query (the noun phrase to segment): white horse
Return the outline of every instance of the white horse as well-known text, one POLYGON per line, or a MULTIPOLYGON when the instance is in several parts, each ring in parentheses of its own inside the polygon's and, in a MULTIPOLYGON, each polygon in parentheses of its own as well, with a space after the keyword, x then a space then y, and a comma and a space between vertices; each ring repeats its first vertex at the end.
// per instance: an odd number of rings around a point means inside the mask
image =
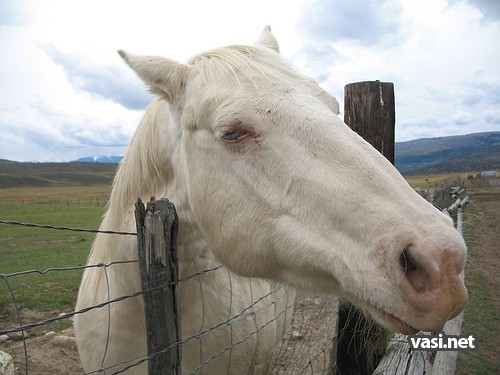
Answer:
MULTIPOLYGON (((133 208, 136 197, 168 197, 176 206, 180 222, 178 240, 180 279, 221 264, 225 267, 179 283, 182 347, 183 373, 224 374, 265 374, 275 344, 282 336, 286 319, 282 311, 293 298, 281 284, 334 294, 352 302, 381 325, 405 333, 437 329, 464 309, 468 294, 458 275, 463 269, 467 247, 448 218, 415 193, 393 166, 337 117, 338 103, 311 79, 303 76, 280 57, 277 41, 266 26, 255 46, 232 46, 203 53, 183 64, 158 56, 138 56, 119 51, 121 56, 157 96, 147 109, 117 173, 102 229, 133 231, 135 227, 133 208), (234 316, 234 323, 214 330, 209 329, 234 316), (207 330, 200 338, 188 339, 207 330), (275 288, 279 293, 267 296, 275 288), (278 314, 279 318, 265 325, 278 314)), ((108 373, 127 366, 146 355, 146 337, 142 297, 135 297, 75 316, 75 328, 82 365, 87 372, 109 367, 108 373)), ((77 310, 142 290, 137 263, 86 269, 80 288, 77 310)), ((87 262, 91 264, 137 259, 136 238, 98 234, 87 262)), ((128 373, 146 374, 146 365, 132 367, 128 373)))

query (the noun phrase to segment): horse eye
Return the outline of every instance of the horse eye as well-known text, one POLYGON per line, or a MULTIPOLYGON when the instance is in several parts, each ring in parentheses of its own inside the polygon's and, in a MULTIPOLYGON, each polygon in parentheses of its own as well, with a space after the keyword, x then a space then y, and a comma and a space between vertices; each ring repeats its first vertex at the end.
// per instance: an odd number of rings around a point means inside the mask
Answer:
POLYGON ((246 131, 239 129, 233 129, 235 130, 230 130, 224 131, 224 132, 221 137, 224 141, 231 142, 235 142, 246 135, 247 133, 246 131))

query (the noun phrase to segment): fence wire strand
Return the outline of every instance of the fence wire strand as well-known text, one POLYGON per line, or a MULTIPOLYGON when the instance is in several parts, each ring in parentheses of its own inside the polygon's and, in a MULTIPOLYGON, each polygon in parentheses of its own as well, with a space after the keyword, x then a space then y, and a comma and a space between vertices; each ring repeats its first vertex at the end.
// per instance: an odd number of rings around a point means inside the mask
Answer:
MULTIPOLYGON (((14 292, 7 278, 2 277, 10 294, 15 308, 18 321, 20 326, 24 325, 23 324, 22 318, 20 312, 14 292)), ((25 373, 28 374, 29 370, 28 371, 29 366, 28 361, 28 353, 25 334, 23 329, 21 332, 22 336, 24 354, 26 367, 25 373)))
MULTIPOLYGON (((223 267, 222 264, 209 269, 203 270, 178 280, 178 281, 157 286, 146 289, 126 295, 114 298, 104 302, 84 308, 52 318, 47 319, 37 322, 18 326, 7 329, 0 330, 0 335, 5 334, 19 332, 50 324, 64 319, 68 319, 76 315, 82 314, 92 310, 108 306, 110 304, 120 302, 125 300, 143 295, 143 294, 174 285, 181 282, 184 282, 208 272, 212 272, 223 267)), ((103 267, 107 265, 99 264, 98 265, 86 266, 82 266, 82 268, 103 267)), ((114 262, 108 265, 116 264, 131 263, 135 261, 125 261, 123 262, 114 262)), ((6 281, 8 277, 3 277, 6 275, 1 274, 0 277, 6 281)))
POLYGON ((94 229, 84 228, 80 228, 61 226, 56 226, 44 224, 27 223, 18 221, 10 220, 0 220, 0 224, 15 225, 33 228, 51 229, 55 230, 66 231, 81 232, 98 233, 105 234, 128 235, 135 236, 138 234, 135 232, 131 232, 117 231, 94 229))
POLYGON ((50 272, 59 271, 64 271, 81 270, 89 268, 97 268, 104 267, 106 268, 115 265, 119 264, 123 264, 138 263, 138 260, 125 260, 123 261, 116 261, 108 263, 109 264, 100 263, 89 265, 79 266, 57 267, 48 268, 44 270, 36 269, 22 271, 5 274, 0 274, 0 278, 7 278, 24 275, 31 274, 39 274, 44 275, 50 272))

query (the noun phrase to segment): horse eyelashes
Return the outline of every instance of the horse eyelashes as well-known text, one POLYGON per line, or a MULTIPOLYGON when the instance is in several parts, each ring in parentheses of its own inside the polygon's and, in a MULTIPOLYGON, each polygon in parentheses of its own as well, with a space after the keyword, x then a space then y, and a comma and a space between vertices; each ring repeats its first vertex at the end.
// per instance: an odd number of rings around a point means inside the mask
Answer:
POLYGON ((234 129, 236 130, 230 130, 226 131, 223 133, 221 138, 225 140, 226 141, 233 142, 237 141, 240 137, 242 137, 247 134, 247 132, 239 129, 234 129))

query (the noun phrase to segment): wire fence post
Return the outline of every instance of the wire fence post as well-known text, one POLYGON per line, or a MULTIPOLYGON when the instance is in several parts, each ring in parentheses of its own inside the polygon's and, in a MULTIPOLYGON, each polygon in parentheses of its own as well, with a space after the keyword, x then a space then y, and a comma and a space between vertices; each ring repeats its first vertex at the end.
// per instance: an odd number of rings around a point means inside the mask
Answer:
POLYGON ((180 340, 180 316, 177 303, 178 260, 176 250, 178 220, 174 205, 166 199, 156 200, 152 197, 146 208, 139 198, 135 205, 135 211, 137 230, 139 258, 142 287, 145 291, 144 298, 148 354, 148 375, 170 374, 175 375, 180 373, 180 366, 181 350, 178 344, 180 340))

